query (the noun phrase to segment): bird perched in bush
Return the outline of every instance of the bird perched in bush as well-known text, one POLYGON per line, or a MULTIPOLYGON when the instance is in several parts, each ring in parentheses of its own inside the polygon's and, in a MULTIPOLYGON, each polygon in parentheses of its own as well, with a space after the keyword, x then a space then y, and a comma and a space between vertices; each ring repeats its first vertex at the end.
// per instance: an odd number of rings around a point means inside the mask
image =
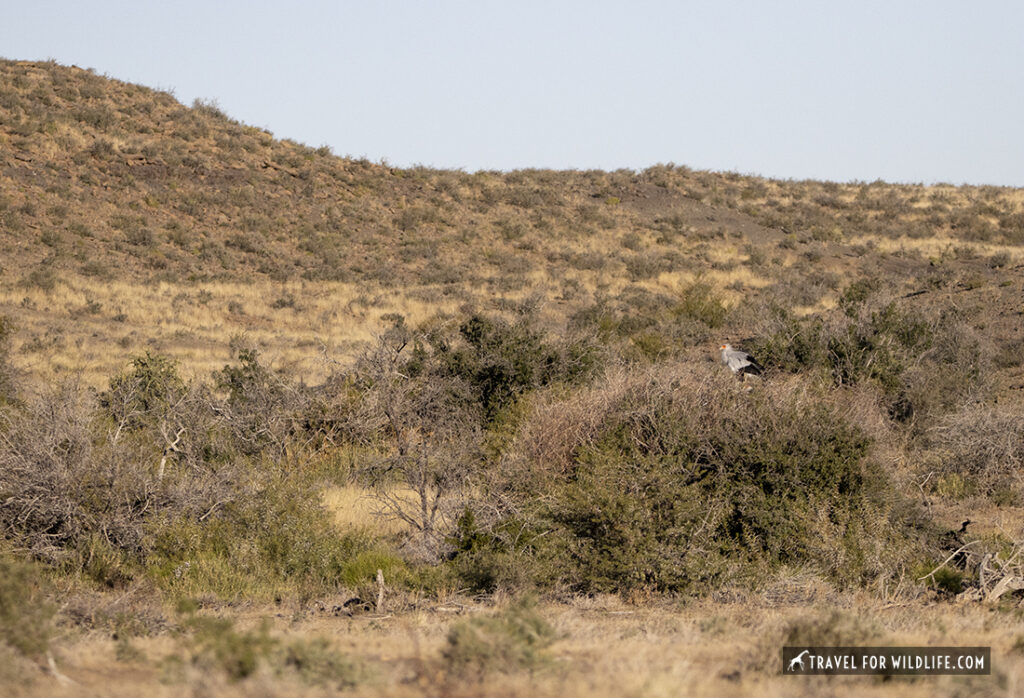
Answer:
POLYGON ((735 349, 729 344, 723 344, 721 347, 721 359, 722 363, 729 367, 734 374, 738 374, 742 379, 747 375, 760 375, 764 369, 749 353, 735 349))
POLYGON ((963 550, 965 543, 964 537, 967 533, 968 526, 973 522, 967 518, 962 524, 959 530, 955 531, 951 530, 941 536, 941 541, 944 549, 954 548, 956 552, 950 560, 953 565, 964 570, 968 561, 968 555, 967 551, 963 550))

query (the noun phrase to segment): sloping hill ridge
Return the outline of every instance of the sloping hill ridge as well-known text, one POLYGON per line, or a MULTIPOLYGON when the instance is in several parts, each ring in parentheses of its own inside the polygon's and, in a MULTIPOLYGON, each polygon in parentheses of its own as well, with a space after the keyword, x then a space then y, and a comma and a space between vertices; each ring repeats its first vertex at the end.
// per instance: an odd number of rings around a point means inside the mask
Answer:
MULTIPOLYGON (((777 298, 803 316, 830 311, 845 287, 861 277, 883 277, 894 293, 971 287, 992 293, 985 303, 1011 314, 1015 288, 999 281, 1019 263, 1024 234, 1024 191, 1007 188, 784 181, 658 165, 639 172, 525 170, 506 173, 404 169, 336 156, 327 147, 309 148, 231 119, 209 102, 183 106, 172 95, 55 63, 0 62, 0 312, 15 319, 17 361, 40 375, 83 369, 95 381, 145 347, 169 352, 200 372, 223 363, 231 335, 243 334, 268 348, 280 367, 316 375, 327 362, 351 356, 398 313, 412 321, 446 317, 467 306, 505 313, 532 304, 548 328, 563 328, 587 309, 602 308, 615 318, 622 341, 642 341, 643 323, 623 329, 622 318, 672 306, 696 281, 706 285, 735 309, 741 300, 777 298)), ((757 332, 757 314, 733 313, 721 331, 734 336, 757 332)), ((670 351, 686 351, 705 337, 692 337, 670 351)))
POLYGON ((58 255, 61 232, 79 238, 70 245, 84 263, 101 256, 111 265, 140 279, 249 279, 254 272, 273 279, 368 280, 394 285, 468 280, 464 272, 488 263, 484 253, 497 245, 537 263, 565 249, 560 245, 548 250, 514 242, 533 229, 563 244, 599 231, 682 223, 705 235, 721 227, 756 235, 765 230, 746 215, 724 212, 720 222, 700 190, 670 167, 635 173, 525 171, 510 174, 398 169, 334 156, 325 148, 311 149, 229 119, 214 106, 200 103, 186 109, 169 94, 104 78, 74 67, 4 62, 4 178, 17 185, 5 190, 5 228, 19 244, 3 251, 32 266, 58 255))

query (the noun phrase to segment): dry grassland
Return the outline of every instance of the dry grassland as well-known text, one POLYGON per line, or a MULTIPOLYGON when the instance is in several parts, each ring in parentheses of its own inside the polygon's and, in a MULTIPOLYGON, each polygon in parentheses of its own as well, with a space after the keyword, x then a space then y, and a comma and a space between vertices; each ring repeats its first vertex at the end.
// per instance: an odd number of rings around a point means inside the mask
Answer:
MULTIPOLYGON (((415 289, 398 289, 366 284, 255 281, 185 285, 162 282, 151 285, 124 281, 100 281, 74 276, 50 292, 34 288, 0 288, 0 311, 17 318, 18 333, 12 345, 15 366, 45 381, 80 373, 83 384, 101 387, 134 356, 146 351, 168 354, 180 362, 185 376, 204 378, 230 361, 232 340, 241 339, 260 347, 273 368, 315 384, 355 359, 389 324, 388 316, 401 315, 410 326, 455 317, 462 307, 520 304, 534 296, 542 298, 539 322, 556 328, 577 303, 566 301, 553 294, 556 282, 540 272, 531 275, 521 290, 496 297, 471 290, 459 297, 424 300, 415 289)), ((740 304, 749 290, 769 287, 777 281, 742 266, 726 270, 664 272, 635 284, 617 276, 578 271, 565 275, 590 296, 597 293, 615 297, 631 286, 673 298, 697 280, 708 284, 732 307, 740 304)), ((427 289, 430 295, 441 296, 435 289, 427 289)))
MULTIPOLYGON (((360 681, 344 694, 358 696, 482 695, 583 697, 588 696, 867 696, 912 698, 939 695, 1018 695, 1024 684, 1024 640, 1017 615, 1002 610, 933 604, 881 603, 872 596, 839 596, 797 577, 791 586, 746 599, 633 605, 612 597, 569 600, 540 608, 558 634, 543 665, 529 671, 496 672, 474 678, 453 674, 441 658, 450 627, 465 618, 496 613, 496 607, 456 597, 414 611, 348 616, 313 609, 238 607, 220 610, 246 629, 269 621, 270 636, 282 642, 320 638, 359 667, 360 681), (835 614, 845 623, 862 628, 861 644, 901 646, 992 646, 992 676, 896 678, 864 677, 793 677, 781 675, 781 644, 789 626, 835 614)), ((188 656, 173 633, 119 641, 95 635, 67 637, 58 645, 59 671, 76 683, 64 685, 40 672, 8 696, 235 696, 336 695, 336 687, 300 681, 295 675, 263 669, 238 683, 180 660, 188 656)))

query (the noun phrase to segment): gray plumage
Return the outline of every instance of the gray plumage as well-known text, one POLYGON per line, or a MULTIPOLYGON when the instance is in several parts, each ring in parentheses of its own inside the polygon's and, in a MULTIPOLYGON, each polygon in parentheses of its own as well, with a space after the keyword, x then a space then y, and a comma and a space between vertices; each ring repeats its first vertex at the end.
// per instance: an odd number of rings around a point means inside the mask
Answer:
POLYGON ((749 353, 732 348, 728 343, 721 345, 721 359, 722 363, 729 367, 734 374, 747 375, 760 375, 764 369, 749 353))

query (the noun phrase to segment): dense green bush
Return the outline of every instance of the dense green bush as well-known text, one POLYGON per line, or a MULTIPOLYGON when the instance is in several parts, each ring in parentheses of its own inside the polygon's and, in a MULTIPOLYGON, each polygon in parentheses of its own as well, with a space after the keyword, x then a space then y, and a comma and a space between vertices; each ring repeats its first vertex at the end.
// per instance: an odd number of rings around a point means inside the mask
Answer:
MULTIPOLYGON (((436 335, 427 337, 429 345, 440 364, 440 372, 468 381, 474 388, 488 418, 492 418, 524 391, 546 385, 556 381, 579 382, 592 376, 600 367, 600 356, 595 347, 583 339, 558 343, 548 341, 539 330, 532 327, 528 317, 513 323, 498 318, 474 314, 459 325, 459 343, 436 335)), ((425 347, 420 346, 421 357, 425 347)))
POLYGON ((708 282, 698 281, 687 286, 680 291, 677 305, 673 309, 673 313, 679 316, 700 322, 712 329, 721 328, 725 323, 729 314, 729 310, 720 296, 708 282))
MULTIPOLYGON (((544 539, 551 529, 544 527, 544 522, 508 511, 497 521, 479 523, 471 507, 467 506, 448 540, 453 548, 448 565, 449 572, 471 589, 489 591, 498 589, 514 591, 549 589, 555 587, 562 581, 565 571, 559 558, 561 550, 544 539)), ((493 506, 494 502, 487 501, 487 505, 493 506)))
POLYGON ((870 437, 841 415, 835 396, 790 382, 748 392, 720 373, 697 376, 663 368, 625 376, 567 400, 552 398, 530 417, 492 486, 515 504, 506 516, 483 527, 463 525, 456 561, 464 554, 500 570, 495 560, 515 555, 532 559, 539 579, 552 579, 584 592, 632 590, 706 591, 736 580, 755 581, 780 565, 810 566, 840 582, 852 584, 891 573, 919 548, 919 542, 885 474, 869 456, 870 437), (531 516, 512 537, 503 529, 526 512, 531 516))

